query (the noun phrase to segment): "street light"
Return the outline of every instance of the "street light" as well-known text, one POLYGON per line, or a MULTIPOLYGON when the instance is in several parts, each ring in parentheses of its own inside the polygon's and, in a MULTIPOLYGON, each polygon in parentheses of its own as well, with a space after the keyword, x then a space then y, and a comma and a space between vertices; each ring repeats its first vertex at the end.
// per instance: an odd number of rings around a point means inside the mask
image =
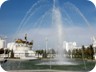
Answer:
POLYGON ((46 44, 46 49, 47 51, 48 43, 48 38, 47 37, 45 38, 46 44))

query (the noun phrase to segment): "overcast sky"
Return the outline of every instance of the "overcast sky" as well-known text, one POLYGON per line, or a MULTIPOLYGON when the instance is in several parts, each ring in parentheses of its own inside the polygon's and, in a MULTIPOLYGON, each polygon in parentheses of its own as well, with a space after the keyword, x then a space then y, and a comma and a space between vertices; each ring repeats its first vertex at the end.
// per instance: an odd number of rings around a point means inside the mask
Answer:
MULTIPOLYGON (((33 47, 37 49, 41 48, 45 48, 45 39, 47 36, 48 40, 48 48, 58 47, 56 45, 58 40, 57 37, 58 33, 56 33, 55 24, 53 26, 54 21, 52 19, 54 15, 53 8, 53 4, 54 4, 53 0, 8 0, 1 6, 0 13, 0 35, 4 35, 8 37, 7 41, 12 41, 16 39, 17 38, 22 38, 22 40, 24 36, 27 32, 28 38, 31 42, 32 39, 34 41, 34 45, 33 47)), ((65 40, 70 42, 71 41, 76 41, 80 47, 81 44, 82 45, 87 45, 91 43, 91 37, 96 35, 96 28, 95 30, 96 24, 96 9, 94 5, 90 2, 87 0, 56 0, 56 8, 60 9, 59 10, 60 16, 61 14, 60 18, 62 22, 62 32, 63 36, 62 40, 64 41, 65 40)), ((56 19, 58 20, 58 16, 56 19)))

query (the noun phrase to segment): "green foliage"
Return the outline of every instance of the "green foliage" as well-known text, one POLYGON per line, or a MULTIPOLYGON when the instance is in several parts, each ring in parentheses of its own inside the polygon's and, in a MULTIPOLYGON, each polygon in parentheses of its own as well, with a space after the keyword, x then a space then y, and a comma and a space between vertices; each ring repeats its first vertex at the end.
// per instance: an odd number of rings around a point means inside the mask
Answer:
POLYGON ((93 60, 94 58, 94 50, 92 45, 88 46, 90 47, 85 48, 84 44, 81 49, 73 49, 72 54, 73 59, 74 58, 78 58, 91 59, 93 60))
POLYGON ((8 49, 6 49, 5 52, 5 54, 9 54, 10 50, 8 49))
POLYGON ((11 56, 9 57, 14 58, 14 53, 12 49, 11 54, 11 56))
POLYGON ((43 56, 44 52, 44 50, 36 50, 36 54, 38 54, 38 59, 40 54, 41 55, 43 56))
POLYGON ((4 48, 0 49, 0 54, 4 54, 4 49, 2 49, 4 48))
POLYGON ((43 58, 47 58, 48 53, 47 52, 46 50, 36 50, 36 54, 38 54, 38 59, 40 54, 41 55, 42 55, 43 58))

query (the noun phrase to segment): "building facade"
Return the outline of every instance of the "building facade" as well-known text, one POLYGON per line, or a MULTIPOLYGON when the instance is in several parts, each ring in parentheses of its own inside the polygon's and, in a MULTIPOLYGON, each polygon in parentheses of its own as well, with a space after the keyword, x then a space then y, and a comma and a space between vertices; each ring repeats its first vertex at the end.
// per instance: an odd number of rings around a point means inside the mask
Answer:
POLYGON ((36 57, 35 58, 35 53, 32 49, 32 45, 33 45, 31 42, 25 41, 18 39, 17 41, 13 42, 7 44, 7 48, 12 51, 13 49, 14 57, 16 58, 25 59, 29 59, 27 58, 31 59, 35 59, 36 57))
POLYGON ((5 48, 5 40, 4 39, 0 37, 0 49, 3 48, 5 48))
POLYGON ((77 47, 77 46, 76 42, 70 42, 64 41, 63 44, 63 48, 66 49, 67 53, 70 49, 71 51, 77 47))

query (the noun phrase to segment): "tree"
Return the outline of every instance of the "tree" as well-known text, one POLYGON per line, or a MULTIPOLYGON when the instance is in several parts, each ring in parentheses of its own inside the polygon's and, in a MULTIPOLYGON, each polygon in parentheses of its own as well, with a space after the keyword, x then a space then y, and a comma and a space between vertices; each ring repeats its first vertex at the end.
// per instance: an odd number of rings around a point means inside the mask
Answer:
POLYGON ((83 57, 82 56, 82 50, 80 49, 78 50, 79 54, 79 58, 83 57))
POLYGON ((9 57, 14 58, 14 53, 12 49, 11 54, 11 56, 9 57))
POLYGON ((45 49, 43 53, 43 58, 47 58, 48 53, 47 52, 45 49))
POLYGON ((5 54, 7 54, 11 51, 8 49, 7 49, 5 50, 5 54))
POLYGON ((68 50, 68 54, 70 58, 72 54, 71 50, 68 50))
POLYGON ((90 45, 90 52, 89 53, 91 57, 91 59, 94 59, 94 50, 92 45, 90 45))
POLYGON ((4 49, 2 47, 0 50, 0 54, 4 54, 4 49))
POLYGON ((36 53, 38 56, 39 59, 39 55, 42 55, 43 57, 44 51, 45 50, 36 50, 36 53))
POLYGON ((76 50, 74 48, 72 51, 72 58, 75 58, 76 56, 76 50))
POLYGON ((81 53, 82 51, 82 58, 85 58, 85 46, 83 44, 82 48, 81 53))
POLYGON ((39 59, 39 50, 36 50, 36 53, 38 56, 39 59))

